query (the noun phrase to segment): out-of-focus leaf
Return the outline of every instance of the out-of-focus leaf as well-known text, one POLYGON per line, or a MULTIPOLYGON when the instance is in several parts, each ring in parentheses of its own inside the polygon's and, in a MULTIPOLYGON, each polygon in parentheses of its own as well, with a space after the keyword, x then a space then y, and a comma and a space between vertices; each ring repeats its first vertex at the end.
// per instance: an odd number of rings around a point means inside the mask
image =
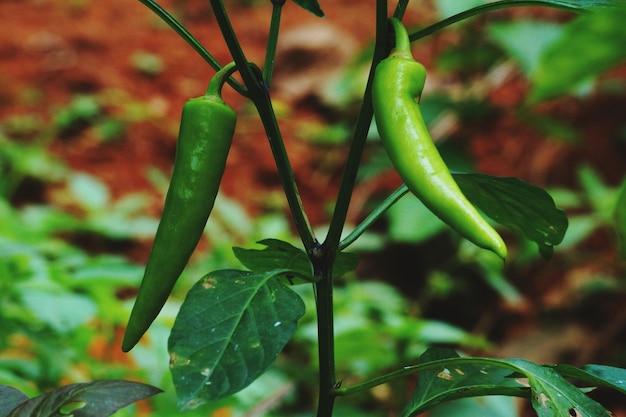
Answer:
POLYGON ((206 402, 224 398, 241 390, 258 378, 275 360, 296 329, 297 322, 305 313, 304 303, 299 296, 276 278, 289 270, 281 270, 262 273, 234 270, 221 270, 210 273, 197 282, 189 292, 180 310, 169 338, 170 367, 181 408, 192 409, 206 402))
POLYGON ((562 241, 568 226, 567 218, 562 210, 556 207, 554 201, 545 190, 512 177, 498 177, 482 174, 466 174, 454 173, 453 175, 459 186, 470 202, 495 221, 512 229, 536 243, 542 256, 548 257, 552 254, 553 246, 558 244, 562 241))
POLYGON ((562 25, 553 22, 531 21, 526 21, 521 20, 503 23, 494 23, 488 27, 488 33, 490 38, 498 44, 513 58, 518 62, 525 74, 531 74, 536 68, 545 47, 558 38, 562 31, 562 25))
POLYGON ((585 15, 568 24, 559 38, 544 50, 539 63, 532 75, 533 87, 529 98, 535 102, 545 100, 574 90, 584 83, 595 77, 626 59, 626 8, 626 4, 615 2, 613 7, 585 15))
POLYGON ((424 206, 425 205, 411 194, 402 198, 389 208, 386 215, 389 221, 389 233, 394 241, 403 242, 421 242, 435 235, 447 227, 442 221, 424 206))
POLYGON ((620 190, 618 191, 618 195, 614 211, 614 216, 616 229, 618 236, 618 241, 620 252, 620 256, 624 259, 626 259, 626 179, 622 184, 620 190))
POLYGON ((78 294, 68 293, 53 293, 43 290, 26 287, 23 292, 22 297, 25 304, 40 321, 47 324, 56 331, 61 333, 68 332, 89 321, 97 313, 97 308, 94 302, 90 298, 78 294))
POLYGON ((110 194, 107 186, 98 179, 90 175, 82 173, 75 173, 69 177, 68 182, 69 190, 74 198, 80 203, 82 207, 88 208, 92 210, 97 210, 105 207, 110 202, 110 194))
POLYGON ((33 398, 21 404, 5 417, 57 417, 65 415, 76 417, 106 417, 118 410, 132 403, 161 392, 158 388, 141 383, 121 380, 104 380, 85 383, 68 385, 33 398))
POLYGON ((435 4, 438 11, 440 17, 445 18, 461 12, 465 10, 479 6, 485 4, 485 0, 436 0, 435 4))
POLYGON ((449 417, 453 416, 472 417, 520 417, 515 397, 499 396, 484 396, 486 397, 460 399, 442 404, 429 411, 428 417, 449 417))

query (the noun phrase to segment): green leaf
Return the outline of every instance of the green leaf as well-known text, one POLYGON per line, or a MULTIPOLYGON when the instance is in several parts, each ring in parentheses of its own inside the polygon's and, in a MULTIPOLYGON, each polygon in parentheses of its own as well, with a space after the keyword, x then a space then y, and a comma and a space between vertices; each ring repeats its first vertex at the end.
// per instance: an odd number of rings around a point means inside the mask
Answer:
POLYGON ((456 416, 469 417, 520 417, 520 413, 515 398, 504 396, 487 396, 485 397, 460 399, 443 404, 428 412, 428 417, 452 417, 456 416))
POLYGON ((486 2, 483 0, 436 0, 435 4, 440 17, 445 18, 456 14, 468 9, 480 6, 486 2))
POLYGON ((410 417, 415 416, 441 403, 456 399, 487 395, 497 395, 528 396, 528 389, 511 376, 515 373, 510 367, 504 367, 496 360, 484 360, 480 363, 464 363, 454 350, 430 348, 420 358, 420 366, 432 363, 442 364, 420 372, 417 386, 404 410, 400 413, 400 417, 410 417))
POLYGON ((86 296, 67 292, 52 292, 48 289, 38 289, 27 286, 22 287, 22 299, 25 305, 41 322, 45 323, 57 332, 62 333, 68 332, 75 329, 90 320, 97 313, 97 307, 92 299, 86 296))
MULTIPOLYGON (((452 350, 430 348, 420 358, 420 365, 411 368, 415 372, 420 371, 418 382, 409 402, 400 417, 412 417, 438 404, 455 399, 488 395, 500 395, 529 397, 538 417, 606 417, 610 415, 600 404, 588 397, 578 388, 567 381, 552 367, 538 365, 525 360, 517 359, 462 358, 452 350)), ((605 375, 603 379, 618 382, 624 374, 608 367, 597 367, 584 370, 590 374, 605 375)))
MULTIPOLYGON (((317 280, 314 276, 308 257, 304 251, 286 242, 276 239, 266 239, 256 242, 266 247, 262 250, 254 249, 246 249, 238 247, 233 248, 235 255, 244 266, 252 271, 263 272, 279 269, 288 269, 292 272, 294 276, 282 275, 288 279, 293 283, 302 283, 313 282, 317 280), (298 280, 292 280, 292 278, 301 278, 298 280)), ((341 252, 337 256, 333 269, 333 277, 339 277, 356 269, 358 265, 358 255, 350 253, 341 252)))
POLYGON ((68 385, 36 397, 22 403, 4 417, 59 417, 65 415, 69 417, 105 417, 130 404, 161 392, 158 388, 141 383, 121 380, 104 380, 85 383, 68 385))
POLYGON ((192 409, 206 402, 224 398, 241 390, 258 378, 275 360, 296 329, 297 321, 305 313, 304 303, 298 295, 278 280, 278 276, 291 271, 287 270, 277 270, 261 273, 236 270, 219 270, 206 275, 192 287, 178 314, 168 342, 170 357, 170 366, 181 409, 192 409))
POLYGON ((568 226, 568 221, 563 210, 556 207, 553 199, 545 190, 512 177, 498 177, 482 174, 466 174, 454 173, 453 175, 459 186, 470 202, 495 221, 510 228, 536 243, 542 256, 548 257, 552 254, 553 246, 558 244, 562 241, 568 226))
POLYGON ((584 394, 581 390, 567 381, 551 367, 542 366, 520 359, 510 359, 505 361, 513 365, 527 377, 532 392, 531 401, 538 417, 606 417, 610 415, 604 407, 584 394))
POLYGON ((554 7, 572 10, 585 11, 591 10, 616 4, 622 0, 534 0, 527 1, 513 0, 503 0, 496 3, 509 3, 512 5, 523 3, 524 6, 529 6, 533 5, 554 7))
POLYGON ((626 27, 623 23, 626 19, 626 7, 622 2, 621 7, 613 7, 583 16, 568 24, 560 37, 544 50, 538 66, 532 75, 533 86, 530 97, 534 102, 548 99, 565 93, 572 92, 583 84, 592 80, 604 71, 626 60, 626 27))
POLYGON ((589 364, 579 368, 568 365, 559 364, 552 367, 556 371, 564 377, 595 384, 610 387, 626 395, 626 369, 618 368, 609 366, 589 364))
POLYGON ((546 45, 557 39, 562 32, 562 25, 552 22, 530 21, 519 21, 491 24, 488 28, 489 37, 493 40, 513 58, 518 62, 525 74, 532 74, 538 65, 539 60, 546 45))
POLYGON ((295 3, 304 9, 308 11, 318 17, 325 17, 325 15, 319 4, 317 0, 294 0, 295 3))
POLYGON ((446 228, 446 224, 430 211, 421 201, 410 193, 399 200, 387 210, 386 216, 389 221, 389 234, 394 241, 401 242, 421 242, 435 235, 446 228))
POLYGON ((4 417, 6 416, 19 405, 27 401, 29 398, 24 394, 20 391, 12 387, 4 385, 0 385, 0 417, 4 417))
POLYGON ((614 217, 615 225, 618 236, 619 252, 622 259, 626 259, 626 180, 624 180, 618 193, 617 199, 614 210, 614 217))
POLYGON ((486 0, 438 0, 437 4, 440 10, 446 15, 452 14, 455 12, 459 12, 464 9, 466 10, 478 8, 484 8, 488 11, 505 7, 524 6, 539 6, 559 8, 574 11, 588 11, 616 4, 622 0, 530 0, 526 1, 514 0, 502 0, 498 1, 486 0))

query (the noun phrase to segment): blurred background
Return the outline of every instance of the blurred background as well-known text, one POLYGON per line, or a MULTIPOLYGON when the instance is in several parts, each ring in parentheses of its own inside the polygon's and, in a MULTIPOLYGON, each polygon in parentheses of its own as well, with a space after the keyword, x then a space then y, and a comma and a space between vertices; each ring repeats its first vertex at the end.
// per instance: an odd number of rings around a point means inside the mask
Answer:
MULTIPOLYGON (((3 0, 0 7, 0 105, 0 384, 13 386, 32 396, 68 383, 114 378, 141 380, 164 389, 165 393, 117 412, 116 416, 170 416, 177 413, 175 394, 168 371, 167 336, 186 292, 204 273, 221 268, 241 268, 230 247, 252 247, 262 238, 277 238, 298 244, 267 142, 253 106, 226 87, 225 98, 240 116, 219 197, 202 241, 171 298, 144 341, 127 355, 120 351, 121 338, 154 236, 170 175, 181 108, 187 98, 203 94, 213 71, 188 45, 137 0, 3 0)), ((567 12, 531 7, 490 13, 449 27, 414 44, 413 53, 429 70, 421 108, 450 168, 518 178, 547 189, 570 219, 568 232, 550 260, 541 259, 535 245, 503 228, 511 252, 506 266, 447 229, 414 198, 405 196, 350 251, 360 254, 359 268, 339 280, 336 294, 338 375, 346 385, 413 363, 428 345, 450 346, 468 354, 526 358, 541 363, 602 364, 626 367, 626 264, 619 245, 618 199, 626 174, 626 40, 623 27, 609 18, 582 20, 567 12)), ((289 1, 284 8, 272 93, 277 114, 308 216, 322 237, 331 214, 369 68, 374 38, 374 1, 321 1, 326 18, 319 19, 289 1)), ((189 416, 309 416, 316 403, 316 334, 312 292, 308 286, 296 286, 308 307, 296 334, 275 365, 259 381, 232 398, 184 413, 189 416)), ((348 219, 350 229, 400 184, 373 129, 367 145, 348 219)), ((248 59, 262 63, 272 9, 268 0, 232 0, 226 4, 248 59)), ((206 0, 172 0, 161 4, 180 20, 223 64, 231 60, 206 0)), ((415 380, 410 378, 337 403, 336 416, 392 416, 404 403, 415 380)), ((528 406, 509 398, 460 401, 432 411, 430 415, 515 416, 528 414, 528 406)), ((420 28, 482 2, 453 0, 410 2, 405 22, 410 30, 420 28)), ((624 417, 624 398, 602 389, 592 395, 624 417)))

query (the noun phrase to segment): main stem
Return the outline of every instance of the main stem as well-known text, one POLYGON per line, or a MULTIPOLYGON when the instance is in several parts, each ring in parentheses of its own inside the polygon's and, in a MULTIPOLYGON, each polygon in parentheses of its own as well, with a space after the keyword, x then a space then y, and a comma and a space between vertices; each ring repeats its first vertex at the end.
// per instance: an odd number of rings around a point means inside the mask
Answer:
POLYGON ((325 250, 332 252, 338 251, 339 243, 346 219, 351 197, 356 183, 357 174, 371 122, 373 117, 373 110, 371 88, 375 69, 379 62, 387 56, 391 48, 388 41, 387 0, 376 0, 376 41, 373 59, 361 108, 353 136, 353 140, 351 145, 339 190, 337 201, 330 224, 328 234, 323 245, 325 250))
POLYGON ((318 329, 319 384, 317 417, 332 417, 335 397, 334 390, 336 387, 335 365, 333 303, 333 281, 328 269, 329 265, 324 265, 325 271, 317 271, 321 274, 325 274, 322 279, 314 284, 314 288, 316 300, 316 305, 318 329))
POLYGON ((375 68, 379 61, 385 57, 389 50, 387 43, 388 36, 387 13, 387 0, 376 0, 376 43, 373 60, 360 114, 357 121, 352 143, 343 176, 335 208, 326 240, 311 256, 315 273, 322 279, 314 284, 318 325, 319 391, 317 417, 332 417, 335 398, 338 385, 335 372, 334 328, 333 307, 333 279, 332 272, 334 263, 338 250, 340 237, 344 226, 351 197, 356 181, 356 176, 364 148, 367 135, 373 115, 373 109, 371 101, 371 85, 375 68))

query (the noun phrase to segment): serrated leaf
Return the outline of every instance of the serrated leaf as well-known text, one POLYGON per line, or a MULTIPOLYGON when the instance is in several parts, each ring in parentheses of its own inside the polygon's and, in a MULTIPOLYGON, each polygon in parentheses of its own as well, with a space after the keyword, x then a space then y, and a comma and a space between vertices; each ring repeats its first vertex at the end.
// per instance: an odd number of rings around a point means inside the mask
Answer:
POLYGON ((64 415, 75 417, 107 417, 119 409, 139 400, 162 392, 158 388, 141 383, 121 380, 102 380, 93 382, 68 385, 36 397, 24 402, 10 412, 6 417, 58 417, 64 415))
POLYGON ((614 7, 583 16, 568 24, 559 38, 554 42, 545 48, 538 65, 532 76, 533 87, 530 96, 531 100, 536 101, 545 100, 566 93, 572 92, 583 84, 592 80, 601 73, 622 62, 626 59, 626 27, 623 23, 626 19, 626 8, 622 2, 621 7, 614 7))
POLYGON ((559 364, 552 367, 564 377, 595 384, 596 385, 607 386, 617 390, 626 395, 626 369, 619 368, 608 366, 591 364, 583 366, 579 368, 568 365, 559 364))
POLYGON ((420 358, 420 366, 439 365, 420 372, 417 386, 404 410, 400 413, 400 417, 413 417, 441 403, 456 399, 487 395, 502 395, 527 396, 529 390, 511 376, 515 371, 501 364, 498 360, 481 359, 481 362, 469 363, 452 350, 431 348, 426 351, 420 358))
MULTIPOLYGON (((267 247, 261 250, 255 249, 247 249, 236 247, 233 248, 235 255, 245 267, 253 271, 262 272, 278 269, 288 269, 292 271, 296 278, 303 278, 299 281, 294 281, 289 278, 292 283, 314 282, 316 279, 313 274, 308 257, 304 251, 286 242, 276 239, 266 239, 256 242, 267 247)), ((333 267, 333 277, 339 277, 348 272, 355 270, 358 265, 358 255, 350 253, 342 252, 338 254, 333 267)))
POLYGON ((294 0, 295 3, 304 9, 308 11, 318 17, 325 17, 325 15, 319 4, 317 0, 294 0))
POLYGON ((189 292, 180 310, 169 338, 170 367, 179 400, 179 406, 183 409, 194 408, 203 403, 224 398, 241 390, 258 378, 275 360, 295 331, 299 319, 305 312, 304 303, 298 295, 279 281, 278 277, 289 270, 279 270, 261 273, 236 270, 221 270, 210 273, 197 282, 189 292))
POLYGON ((536 243, 542 256, 548 257, 552 254, 553 246, 558 244, 562 241, 568 226, 568 221, 563 210, 556 207, 553 199, 545 190, 512 177, 498 177, 482 174, 468 174, 454 173, 453 175, 459 186, 470 202, 495 221, 510 228, 536 243))
POLYGON ((4 385, 0 385, 0 417, 6 417, 8 413, 15 409, 19 405, 25 402, 30 398, 20 391, 12 387, 4 385))

